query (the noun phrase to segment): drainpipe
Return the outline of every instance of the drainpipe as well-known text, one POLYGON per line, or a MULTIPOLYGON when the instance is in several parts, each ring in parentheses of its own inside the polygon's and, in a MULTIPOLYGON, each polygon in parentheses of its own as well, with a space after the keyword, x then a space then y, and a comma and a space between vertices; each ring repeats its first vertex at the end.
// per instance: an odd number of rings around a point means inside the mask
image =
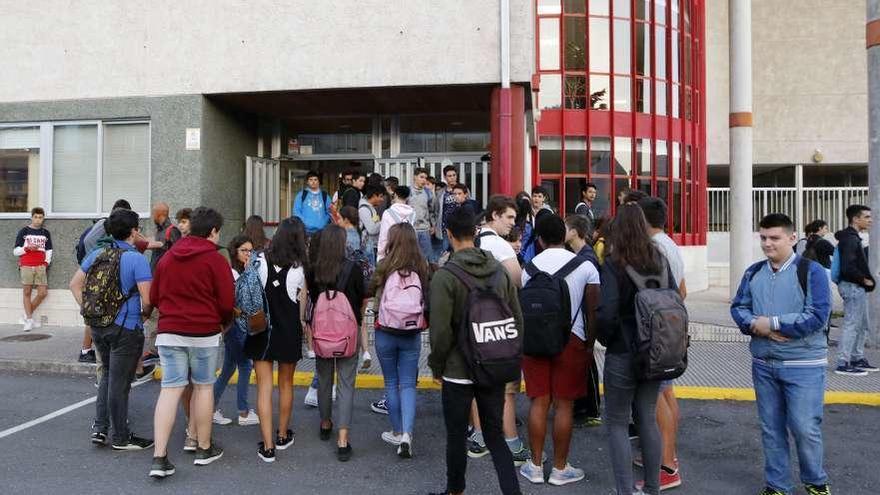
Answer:
MULTIPOLYGON (((869 264, 876 280, 880 283, 880 217, 880 158, 880 0, 867 0, 866 47, 867 51, 868 97, 868 111, 869 121, 868 125, 869 147, 868 153, 869 195, 869 205, 872 209, 874 220, 870 233, 869 264)), ((870 318, 871 326, 870 332, 873 337, 872 341, 875 346, 880 342, 880 310, 880 290, 874 290, 870 295, 869 311, 874 308, 870 318)))
POLYGON ((499 161, 499 167, 492 167, 497 171, 502 171, 498 182, 500 190, 491 193, 498 193, 512 195, 512 178, 510 174, 512 158, 512 99, 510 85, 510 0, 500 0, 500 50, 501 84, 499 108, 499 144, 498 157, 492 158, 499 161))

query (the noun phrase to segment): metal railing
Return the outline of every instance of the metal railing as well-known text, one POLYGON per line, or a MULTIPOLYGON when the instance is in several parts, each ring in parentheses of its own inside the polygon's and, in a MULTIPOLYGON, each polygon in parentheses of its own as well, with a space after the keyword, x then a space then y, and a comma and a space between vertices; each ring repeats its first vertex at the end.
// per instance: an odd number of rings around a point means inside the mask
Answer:
MULTIPOLYGON (((448 160, 438 160, 427 158, 400 158, 396 159, 375 159, 374 171, 384 177, 393 176, 399 179, 401 185, 411 185, 413 171, 420 166, 428 169, 430 175, 442 180, 442 169, 451 162, 448 160)), ((471 198, 476 200, 485 208, 489 196, 488 192, 489 186, 489 162, 478 159, 452 159, 451 164, 455 166, 458 171, 459 180, 469 187, 471 198)))
MULTIPOLYGON (((820 187, 802 188, 799 195, 796 187, 780 187, 778 188, 752 188, 753 227, 756 232, 761 218, 770 213, 783 213, 790 216, 801 232, 806 223, 819 219, 826 220, 832 233, 846 226, 845 209, 852 204, 868 204, 868 187, 820 187), (803 211, 802 218, 798 218, 798 210, 803 211)), ((709 221, 708 232, 729 232, 730 211, 733 206, 730 201, 730 188, 708 188, 709 221)))

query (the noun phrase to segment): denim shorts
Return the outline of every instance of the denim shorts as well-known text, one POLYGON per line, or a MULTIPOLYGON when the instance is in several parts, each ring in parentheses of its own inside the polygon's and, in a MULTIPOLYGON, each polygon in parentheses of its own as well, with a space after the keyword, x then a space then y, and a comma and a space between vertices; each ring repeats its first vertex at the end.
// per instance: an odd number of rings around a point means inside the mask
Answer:
POLYGON ((163 372, 161 386, 165 388, 182 387, 191 382, 197 385, 212 385, 216 380, 216 369, 219 346, 213 347, 191 347, 169 346, 158 346, 158 351, 163 372))

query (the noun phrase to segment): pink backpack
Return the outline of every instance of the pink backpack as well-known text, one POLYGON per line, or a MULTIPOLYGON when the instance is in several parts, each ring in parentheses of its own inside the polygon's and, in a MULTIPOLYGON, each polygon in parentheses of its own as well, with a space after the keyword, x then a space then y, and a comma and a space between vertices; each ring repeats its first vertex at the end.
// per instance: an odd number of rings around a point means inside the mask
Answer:
MULTIPOLYGON (((311 324, 313 335, 313 343, 315 354, 322 358, 347 358, 356 354, 358 329, 357 319, 345 293, 337 288, 337 290, 328 289, 321 292, 312 310, 311 324)), ((346 264, 340 286, 344 287, 347 283, 350 272, 350 266, 346 264)))
POLYGON ((403 277, 400 271, 394 271, 385 282, 381 301, 379 306, 378 323, 381 327, 398 330, 409 330, 417 332, 422 330, 427 326, 424 314, 424 297, 420 279, 415 270, 403 277))

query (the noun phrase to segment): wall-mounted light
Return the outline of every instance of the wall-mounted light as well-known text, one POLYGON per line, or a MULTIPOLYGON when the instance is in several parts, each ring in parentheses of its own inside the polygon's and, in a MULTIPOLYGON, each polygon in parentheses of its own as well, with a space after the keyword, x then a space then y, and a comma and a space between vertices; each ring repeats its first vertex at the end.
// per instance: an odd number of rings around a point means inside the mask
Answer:
POLYGON ((814 152, 812 156, 812 160, 814 163, 819 164, 823 162, 824 158, 824 156, 821 150, 817 148, 814 152))

